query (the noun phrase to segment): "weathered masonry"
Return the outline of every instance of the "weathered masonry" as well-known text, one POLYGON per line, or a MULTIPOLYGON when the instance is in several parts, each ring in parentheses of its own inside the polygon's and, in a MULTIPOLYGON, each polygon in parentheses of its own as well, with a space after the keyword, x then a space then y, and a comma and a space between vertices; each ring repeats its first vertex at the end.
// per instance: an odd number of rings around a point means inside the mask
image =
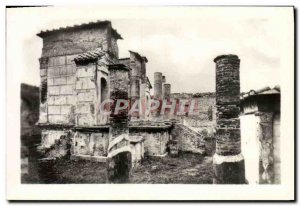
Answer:
POLYGON ((119 51, 117 41, 122 39, 121 35, 113 28, 110 21, 99 21, 85 24, 51 30, 43 31, 37 34, 43 41, 43 47, 40 62, 40 75, 41 79, 39 113, 39 124, 42 136, 40 149, 46 158, 52 160, 64 156, 76 159, 83 159, 106 162, 109 182, 128 182, 131 167, 138 165, 145 156, 155 156, 162 157, 169 155, 176 157, 180 151, 202 154, 209 153, 206 147, 207 140, 211 141, 216 138, 216 151, 213 157, 214 171, 214 183, 219 184, 268 183, 280 183, 280 136, 279 132, 280 118, 280 87, 259 90, 240 95, 240 76, 239 72, 240 60, 237 55, 222 55, 215 58, 216 68, 216 93, 199 93, 195 94, 181 93, 172 93, 172 85, 168 82, 168 78, 161 72, 154 72, 153 95, 151 95, 152 86, 147 75, 148 58, 134 51, 129 51, 129 58, 119 58, 119 51), (122 106, 128 104, 128 108, 117 111, 115 106, 119 104, 118 100, 123 100, 122 106), (156 101, 160 103, 158 107, 151 111, 151 104, 156 101))
POLYGON ((239 73, 240 59, 235 55, 223 55, 215 58, 214 61, 216 64, 216 98, 217 116, 216 139, 216 153, 213 159, 215 176, 214 183, 221 184, 238 184, 245 183, 244 159, 241 153, 241 145, 240 122, 239 116, 240 110, 240 80, 239 73))
POLYGON ((245 160, 245 172, 246 178, 249 184, 280 184, 281 180, 281 169, 280 165, 281 161, 280 156, 280 87, 278 85, 272 89, 268 87, 257 90, 252 90, 241 95, 241 127, 242 149, 245 160))
MULTIPOLYGON (((86 24, 40 32, 38 36, 43 39, 42 55, 40 59, 40 72, 41 80, 39 125, 42 131, 41 149, 49 157, 59 157, 70 153, 72 158, 90 159, 96 161, 106 161, 109 156, 118 155, 112 147, 114 136, 118 130, 116 119, 100 112, 102 103, 106 103, 110 98, 114 98, 113 91, 115 85, 120 85, 120 81, 114 82, 114 78, 126 70, 127 76, 121 80, 128 80, 121 85, 127 86, 128 92, 121 97, 132 104, 137 100, 141 100, 141 104, 129 106, 139 108, 144 107, 141 113, 130 113, 129 120, 124 127, 128 133, 125 145, 130 149, 132 165, 137 164, 144 155, 163 156, 167 154, 168 142, 172 139, 191 146, 180 146, 179 150, 204 153, 203 137, 196 132, 183 125, 177 126, 177 121, 170 121, 170 116, 152 115, 148 108, 148 103, 151 99, 150 91, 152 86, 146 74, 146 68, 147 58, 134 51, 129 51, 129 57, 119 59, 117 41, 122 39, 121 35, 113 28, 110 21, 99 21, 86 24), (172 137, 173 127, 178 135, 172 137)), ((159 81, 155 80, 154 92, 159 99, 170 97, 171 85, 166 83, 166 78, 160 74, 159 81)))

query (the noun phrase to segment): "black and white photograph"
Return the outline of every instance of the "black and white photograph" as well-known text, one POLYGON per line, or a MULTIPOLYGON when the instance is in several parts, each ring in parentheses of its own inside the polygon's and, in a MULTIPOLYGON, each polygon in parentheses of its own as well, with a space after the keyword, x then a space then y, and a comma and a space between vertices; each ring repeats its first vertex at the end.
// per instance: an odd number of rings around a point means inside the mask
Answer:
POLYGON ((13 200, 175 200, 294 200, 294 18, 293 6, 277 7, 202 7, 198 6, 142 7, 74 7, 44 6, 30 7, 6 8, 6 29, 7 153, 7 198, 13 200))

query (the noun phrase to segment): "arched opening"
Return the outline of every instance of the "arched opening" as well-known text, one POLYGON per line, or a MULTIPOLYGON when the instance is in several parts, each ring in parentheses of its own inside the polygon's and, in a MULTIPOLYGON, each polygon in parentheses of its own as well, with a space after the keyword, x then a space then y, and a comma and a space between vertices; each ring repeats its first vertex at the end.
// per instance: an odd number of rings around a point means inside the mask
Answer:
POLYGON ((120 153, 108 159, 107 162, 108 181, 111 183, 128 183, 130 180, 130 172, 132 165, 131 154, 129 151, 125 151, 120 153))

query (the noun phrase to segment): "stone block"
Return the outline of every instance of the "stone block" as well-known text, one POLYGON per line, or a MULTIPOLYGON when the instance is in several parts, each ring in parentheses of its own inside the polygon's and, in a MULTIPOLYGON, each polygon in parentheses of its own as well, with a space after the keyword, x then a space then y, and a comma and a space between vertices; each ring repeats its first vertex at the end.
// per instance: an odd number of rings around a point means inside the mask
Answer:
POLYGON ((94 89, 95 88, 95 84, 94 79, 92 76, 91 78, 87 78, 87 89, 94 89))
POLYGON ((93 77, 94 75, 94 67, 79 67, 81 68, 77 68, 77 71, 76 76, 79 77, 93 77))
POLYGON ((47 69, 40 69, 40 76, 46 76, 47 74, 47 69))
POLYGON ((58 70, 52 67, 53 68, 49 68, 47 71, 48 73, 48 77, 53 77, 58 75, 59 74, 58 70))
POLYGON ((59 74, 62 75, 67 75, 68 74, 67 71, 67 67, 66 66, 62 66, 60 67, 59 68, 59 74))
POLYGON ((71 107, 73 106, 68 106, 64 105, 66 106, 61 106, 61 114, 70 114, 71 112, 71 107))
POLYGON ((76 97, 73 95, 68 95, 67 98, 67 104, 74 105, 76 104, 76 97))
POLYGON ((54 78, 54 85, 63 85, 67 83, 67 78, 65 77, 56 77, 58 78, 54 78))
POLYGON ((81 115, 77 115, 77 121, 78 125, 82 126, 93 125, 94 119, 92 115, 86 114, 79 114, 81 115))
POLYGON ((78 93, 77 98, 78 101, 83 102, 90 101, 94 101, 95 96, 94 92, 90 91, 88 92, 82 92, 78 93))
POLYGON ((48 118, 49 122, 54 124, 69 123, 67 115, 50 115, 49 113, 48 118))
MULTIPOLYGON (((47 147, 49 147, 54 144, 56 140, 58 140, 61 136, 66 135, 67 135, 67 131, 55 130, 43 130, 42 133, 42 142, 41 140, 42 146, 47 147)), ((52 117, 50 118, 52 121, 53 117, 54 116, 56 116, 55 118, 57 118, 57 116, 60 116, 62 115, 49 115, 52 117)))
POLYGON ((73 94, 74 87, 72 86, 74 85, 63 85, 65 86, 61 86, 60 89, 60 94, 73 94))
POLYGON ((59 56, 55 57, 51 57, 49 60, 51 66, 65 65, 66 63, 66 57, 64 56, 59 56))
POLYGON ((74 65, 68 65, 64 68, 66 68, 66 74, 69 75, 73 75, 74 73, 74 69, 72 69, 76 66, 74 65))
POLYGON ((67 97, 65 96, 55 96, 55 105, 62 105, 67 104, 67 97))
POLYGON ((48 105, 54 105, 55 103, 55 96, 49 96, 47 101, 48 105))
POLYGON ((48 112, 49 116, 51 114, 60 114, 60 106, 48 106, 48 112))
POLYGON ((58 86, 48 86, 48 91, 49 95, 59 95, 60 93, 60 87, 58 86))
POLYGON ((77 114, 86 114, 90 113, 90 105, 88 104, 77 104, 76 106, 76 110, 75 110, 77 114))
POLYGON ((74 84, 75 82, 75 77, 73 76, 68 76, 67 79, 67 84, 74 84))
POLYGON ((54 84, 54 79, 53 78, 49 78, 48 77, 47 82, 49 86, 53 86, 54 84))

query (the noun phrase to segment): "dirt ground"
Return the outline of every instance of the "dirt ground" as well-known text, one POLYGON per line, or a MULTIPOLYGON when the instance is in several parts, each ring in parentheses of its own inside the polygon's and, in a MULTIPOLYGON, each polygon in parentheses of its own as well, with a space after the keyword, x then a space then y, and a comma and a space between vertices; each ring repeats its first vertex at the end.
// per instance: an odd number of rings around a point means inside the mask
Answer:
MULTIPOLYGON (((174 158, 168 156, 163 158, 159 157, 150 157, 144 160, 141 165, 131 170, 131 174, 130 183, 159 184, 177 183, 184 184, 212 184, 212 156, 203 156, 198 154, 186 153, 181 153, 178 157, 174 158)), ((58 160, 53 167, 53 174, 49 177, 49 181, 46 183, 60 184, 73 183, 80 184, 84 183, 88 184, 95 183, 106 183, 107 176, 106 175, 106 164, 102 163, 80 160, 76 161, 74 160, 58 160)), ((30 176, 26 175, 22 177, 22 183, 42 183, 36 170, 36 172, 30 176)))
POLYGON ((212 156, 204 156, 195 154, 187 153, 182 153, 176 158, 169 157, 159 158, 150 158, 144 161, 142 165, 132 170, 131 182, 134 183, 171 184, 212 184, 212 156))

